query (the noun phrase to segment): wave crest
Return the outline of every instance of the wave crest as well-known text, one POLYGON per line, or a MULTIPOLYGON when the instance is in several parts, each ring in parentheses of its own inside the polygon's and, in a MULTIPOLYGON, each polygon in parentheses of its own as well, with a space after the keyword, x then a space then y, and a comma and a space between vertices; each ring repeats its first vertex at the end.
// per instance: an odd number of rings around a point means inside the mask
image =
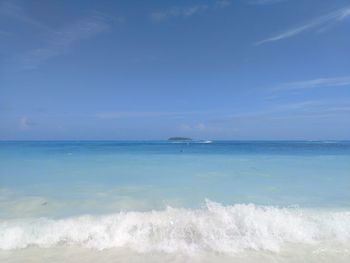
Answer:
POLYGON ((280 208, 265 206, 239 204, 231 206, 225 206, 208 200, 202 209, 185 209, 168 207, 165 211, 135 212, 122 212, 115 214, 99 216, 93 216, 89 215, 56 220, 44 218, 0 221, 0 249, 18 249, 30 246, 49 247, 57 245, 77 245, 101 250, 111 248, 126 247, 141 252, 158 251, 191 253, 197 251, 212 251, 222 253, 233 253, 245 250, 265 250, 277 252, 284 244, 292 243, 312 244, 316 242, 331 241, 350 242, 350 212, 314 212, 293 208, 280 208))

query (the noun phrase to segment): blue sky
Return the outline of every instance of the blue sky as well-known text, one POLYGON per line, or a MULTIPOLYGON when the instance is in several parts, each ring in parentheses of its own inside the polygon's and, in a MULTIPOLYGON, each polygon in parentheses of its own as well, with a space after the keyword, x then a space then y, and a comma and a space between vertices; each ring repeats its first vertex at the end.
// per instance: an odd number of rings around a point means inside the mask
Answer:
POLYGON ((287 0, 137 1, 57 1, 36 0, 28 1, 0 1, 0 139, 162 139, 172 136, 187 136, 204 139, 350 139, 350 0, 287 0))

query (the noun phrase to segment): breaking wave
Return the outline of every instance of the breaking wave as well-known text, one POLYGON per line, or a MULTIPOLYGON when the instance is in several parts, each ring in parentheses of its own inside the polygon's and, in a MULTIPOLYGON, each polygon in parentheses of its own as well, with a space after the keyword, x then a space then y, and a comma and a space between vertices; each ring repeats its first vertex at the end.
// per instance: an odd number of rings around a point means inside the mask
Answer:
POLYGON ((211 251, 221 253, 234 253, 246 250, 261 250, 277 252, 285 245, 292 243, 299 244, 314 244, 320 242, 340 242, 348 245, 350 241, 350 212, 322 212, 310 211, 294 208, 280 208, 268 206, 259 206, 251 204, 239 204, 231 206, 225 206, 208 200, 205 207, 198 209, 167 208, 163 211, 135 212, 124 212, 108 215, 93 216, 89 215, 62 219, 36 218, 30 219, 0 220, 0 249, 8 250, 25 248, 29 246, 50 247, 58 245, 75 246, 81 246, 101 250, 111 248, 128 248, 140 252, 160 251, 169 253, 174 252, 192 253, 198 251, 211 251))

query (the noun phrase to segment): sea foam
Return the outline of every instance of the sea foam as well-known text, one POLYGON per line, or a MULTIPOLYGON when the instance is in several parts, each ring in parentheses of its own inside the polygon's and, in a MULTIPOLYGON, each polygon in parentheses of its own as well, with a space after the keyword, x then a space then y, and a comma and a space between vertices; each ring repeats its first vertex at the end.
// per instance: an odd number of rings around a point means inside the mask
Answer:
POLYGON ((111 248, 126 248, 141 252, 148 252, 153 251, 191 253, 199 251, 209 251, 221 253, 235 253, 246 250, 268 251, 277 252, 286 244, 316 244, 320 242, 340 242, 348 245, 350 241, 350 212, 322 212, 310 211, 294 208, 281 208, 248 204, 239 204, 231 206, 225 206, 215 202, 207 201, 206 206, 200 209, 186 209, 169 207, 163 211, 135 212, 121 212, 116 214, 95 216, 88 215, 63 219, 55 219, 41 218, 0 221, 0 249, 8 250, 25 248, 29 246, 50 247, 59 245, 88 247, 99 250, 111 248))

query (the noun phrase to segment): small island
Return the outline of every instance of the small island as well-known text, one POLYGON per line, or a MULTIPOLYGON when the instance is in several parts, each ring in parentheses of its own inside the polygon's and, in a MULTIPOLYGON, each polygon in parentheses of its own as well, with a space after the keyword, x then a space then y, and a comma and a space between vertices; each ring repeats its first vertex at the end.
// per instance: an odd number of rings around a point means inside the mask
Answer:
POLYGON ((187 137, 172 137, 168 138, 168 141, 192 141, 192 139, 187 137))

